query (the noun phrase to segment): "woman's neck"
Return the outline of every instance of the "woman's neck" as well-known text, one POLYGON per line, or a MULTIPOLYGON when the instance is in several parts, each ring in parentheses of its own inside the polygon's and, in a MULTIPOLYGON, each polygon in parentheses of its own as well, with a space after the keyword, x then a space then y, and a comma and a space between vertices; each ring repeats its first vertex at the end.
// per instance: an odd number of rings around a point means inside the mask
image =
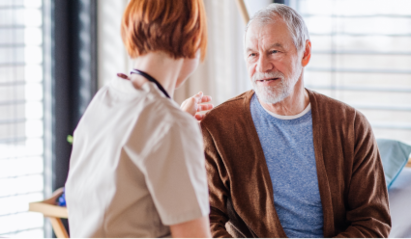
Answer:
MULTIPOLYGON (((170 96, 172 99, 173 97, 178 77, 183 64, 183 59, 173 59, 167 54, 163 52, 152 52, 134 59, 134 68, 144 72, 148 74, 158 81, 164 88, 170 96)), ((131 78, 133 85, 139 88, 148 81, 142 76, 138 75, 134 75, 131 78)))

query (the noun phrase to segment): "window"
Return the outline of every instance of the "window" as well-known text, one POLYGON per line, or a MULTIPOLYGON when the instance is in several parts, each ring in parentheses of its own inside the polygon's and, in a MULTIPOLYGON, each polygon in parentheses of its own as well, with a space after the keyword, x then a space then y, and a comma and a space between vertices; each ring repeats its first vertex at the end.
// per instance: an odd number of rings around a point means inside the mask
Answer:
POLYGON ((364 113, 370 122, 377 138, 388 138, 404 141, 411 144, 411 0, 393 0, 389 1, 371 0, 290 0, 290 6, 297 10, 304 18, 307 25, 312 43, 313 54, 310 63, 305 72, 305 81, 307 88, 312 89, 347 103, 364 113))
POLYGON ((44 237, 44 220, 41 214, 27 212, 29 202, 42 200, 44 196, 44 112, 43 42, 43 0, 0 0, 0 153, 0 237, 44 237))

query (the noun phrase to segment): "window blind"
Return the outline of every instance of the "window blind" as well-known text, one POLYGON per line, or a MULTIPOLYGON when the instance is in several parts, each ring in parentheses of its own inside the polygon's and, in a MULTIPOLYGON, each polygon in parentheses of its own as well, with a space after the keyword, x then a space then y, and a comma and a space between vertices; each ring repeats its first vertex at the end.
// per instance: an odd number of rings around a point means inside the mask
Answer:
POLYGON ((43 41, 42 0, 0 0, 0 153, 0 237, 44 237, 44 220, 41 214, 27 212, 29 202, 42 200, 44 193, 44 163, 43 96, 43 41))
POLYGON ((307 25, 312 43, 312 56, 311 61, 305 71, 305 81, 306 87, 327 95, 344 102, 356 108, 364 114, 370 122, 377 138, 386 138, 399 140, 411 144, 411 1, 403 0, 392 0, 388 1, 376 0, 290 0, 290 6, 297 10, 303 17, 307 25))

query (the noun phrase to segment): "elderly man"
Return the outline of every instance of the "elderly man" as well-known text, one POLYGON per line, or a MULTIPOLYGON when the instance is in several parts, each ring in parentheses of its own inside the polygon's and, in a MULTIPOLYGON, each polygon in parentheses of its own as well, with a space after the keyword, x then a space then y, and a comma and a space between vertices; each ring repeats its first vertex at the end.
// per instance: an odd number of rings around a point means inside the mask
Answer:
POLYGON ((209 112, 201 124, 205 144, 211 209, 210 218, 212 235, 218 237, 388 237, 391 225, 388 197, 383 170, 376 142, 371 128, 365 117, 357 110, 341 102, 304 88, 303 69, 309 62, 311 54, 311 44, 305 24, 301 16, 291 8, 284 5, 272 4, 256 14, 247 27, 245 39, 245 57, 248 70, 254 89, 229 100, 209 112))

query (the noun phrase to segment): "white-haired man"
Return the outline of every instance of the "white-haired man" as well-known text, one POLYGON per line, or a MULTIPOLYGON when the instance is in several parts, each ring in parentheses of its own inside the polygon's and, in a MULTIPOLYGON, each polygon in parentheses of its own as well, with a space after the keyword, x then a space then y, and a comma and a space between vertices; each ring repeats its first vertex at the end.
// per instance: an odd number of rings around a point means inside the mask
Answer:
POLYGON ((388 197, 382 166, 376 142, 369 124, 364 116, 360 112, 345 104, 304 88, 303 69, 309 62, 311 54, 311 44, 305 24, 301 16, 291 8, 284 5, 272 4, 256 14, 247 26, 245 41, 247 67, 254 89, 229 100, 209 112, 201 124, 205 145, 211 209, 210 220, 213 237, 387 237, 391 227, 388 197))

